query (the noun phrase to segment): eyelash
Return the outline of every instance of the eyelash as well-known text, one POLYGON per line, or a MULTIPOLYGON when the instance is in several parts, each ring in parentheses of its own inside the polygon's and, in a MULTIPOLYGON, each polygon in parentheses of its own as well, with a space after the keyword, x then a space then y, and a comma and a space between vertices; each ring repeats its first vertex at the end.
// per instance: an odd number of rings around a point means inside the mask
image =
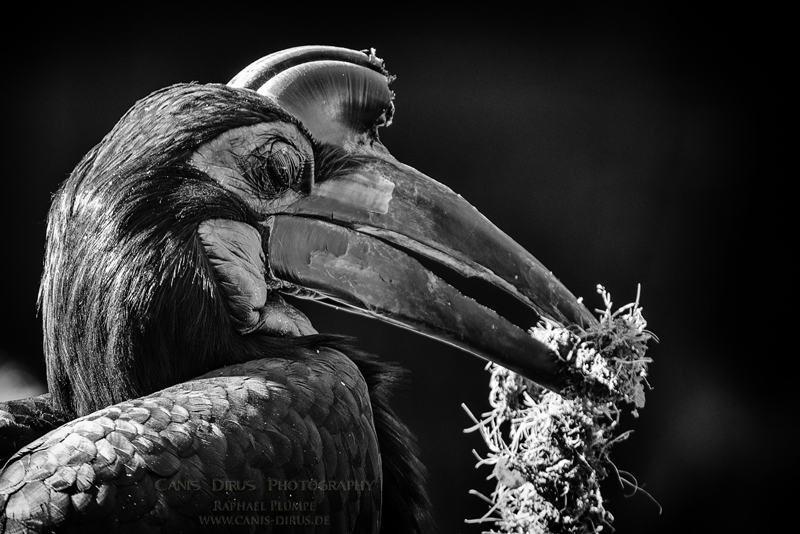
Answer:
POLYGON ((300 189, 300 180, 308 163, 305 156, 290 142, 281 138, 276 138, 268 141, 246 156, 240 158, 237 163, 244 178, 258 195, 267 198, 276 198, 289 189, 300 189))

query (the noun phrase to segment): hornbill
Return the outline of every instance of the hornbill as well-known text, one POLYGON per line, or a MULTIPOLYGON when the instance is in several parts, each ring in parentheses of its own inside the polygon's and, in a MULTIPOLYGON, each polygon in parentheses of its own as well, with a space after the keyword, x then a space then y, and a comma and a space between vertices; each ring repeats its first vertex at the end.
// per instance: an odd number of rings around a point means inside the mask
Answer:
POLYGON ((562 324, 586 326, 596 321, 577 299, 533 257, 452 190, 393 158, 378 138, 378 129, 391 123, 394 111, 391 77, 373 52, 313 45, 271 54, 248 67, 227 84, 179 84, 159 90, 136 103, 75 169, 56 194, 49 214, 45 266, 40 292, 49 395, 0 405, 1 436, 12 457, 0 475, 0 528, 8 533, 98 530, 150 532, 237 531, 318 532, 421 532, 427 520, 424 474, 411 434, 386 404, 397 369, 355 349, 346 338, 320 334, 283 295, 312 299, 407 328, 503 365, 552 390, 562 389, 564 375, 560 358, 513 323, 466 296, 424 265, 433 261, 464 276, 481 278, 513 295, 541 315, 562 324))

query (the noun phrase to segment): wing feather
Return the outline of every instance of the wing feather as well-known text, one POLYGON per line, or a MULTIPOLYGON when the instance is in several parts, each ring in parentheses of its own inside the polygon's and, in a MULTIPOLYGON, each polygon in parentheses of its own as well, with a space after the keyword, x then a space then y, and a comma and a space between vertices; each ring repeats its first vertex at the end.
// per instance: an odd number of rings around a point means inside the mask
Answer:
POLYGON ((272 358, 228 367, 139 399, 124 402, 71 421, 20 450, 0 474, 0 524, 7 531, 48 532, 75 527, 121 532, 135 527, 137 533, 178 531, 227 532, 232 527, 223 522, 240 519, 234 531, 291 532, 350 532, 364 527, 364 518, 357 522, 358 515, 365 512, 370 533, 380 524, 380 459, 367 386, 354 362, 335 349, 304 350, 288 359, 272 358), (318 515, 328 524, 315 530, 302 523, 318 515), (269 507, 278 508, 284 524, 274 525, 279 515, 269 507), (273 524, 263 524, 267 516, 273 524))

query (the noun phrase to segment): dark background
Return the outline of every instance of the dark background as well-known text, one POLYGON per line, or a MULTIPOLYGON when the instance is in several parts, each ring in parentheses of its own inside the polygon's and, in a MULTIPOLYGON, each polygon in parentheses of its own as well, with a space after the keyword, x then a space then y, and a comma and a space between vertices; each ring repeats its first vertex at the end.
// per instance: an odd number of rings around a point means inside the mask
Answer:
MULTIPOLYGON (((381 137, 394 156, 452 187, 529 250, 592 308, 601 304, 594 285, 605 284, 618 306, 634 299, 639 282, 648 325, 662 340, 652 348, 651 391, 641 417, 623 421, 636 431, 611 456, 619 468, 632 472, 663 507, 663 514, 643 495, 626 498, 613 479, 603 487, 619 532, 758 530, 780 517, 778 475, 792 465, 781 429, 788 425, 788 403, 780 392, 792 388, 785 350, 774 352, 771 343, 792 337, 772 300, 784 284, 770 261, 779 225, 765 225, 758 200, 776 184, 766 166, 790 145, 763 118, 780 123, 782 84, 775 79, 775 49, 763 39, 780 32, 752 16, 653 9, 649 12, 541 10, 497 16, 484 13, 432 20, 427 12, 376 13, 368 4, 279 12, 265 3, 256 8, 233 3, 202 13, 168 13, 143 7, 108 18, 96 13, 35 13, 24 10, 4 23, 19 36, 5 39, 2 251, 3 311, 0 334, 3 398, 14 395, 9 385, 15 369, 34 379, 44 377, 36 299, 43 254, 45 222, 50 196, 86 151, 96 144, 135 100, 176 81, 224 82, 254 59, 279 49, 304 44, 330 44, 360 49, 374 46, 396 78, 396 121, 381 137)), ((319 330, 357 335, 363 347, 411 369, 409 385, 397 397, 397 410, 417 433, 427 466, 439 533, 479 533, 483 528, 461 522, 487 510, 468 490, 492 491, 487 468, 475 470, 471 449, 486 450, 478 435, 461 433, 471 422, 459 406, 465 401, 476 414, 487 409, 488 378, 482 362, 449 347, 376 322, 305 305, 319 330)))

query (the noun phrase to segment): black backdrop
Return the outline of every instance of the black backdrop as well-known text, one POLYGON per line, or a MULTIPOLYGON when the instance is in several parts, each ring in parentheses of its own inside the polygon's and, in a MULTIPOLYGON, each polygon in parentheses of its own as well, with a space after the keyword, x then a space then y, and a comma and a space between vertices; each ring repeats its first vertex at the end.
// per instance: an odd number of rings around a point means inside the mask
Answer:
MULTIPOLYGON (((640 419, 624 421, 636 432, 613 452, 618 468, 633 472, 664 507, 663 515, 644 497, 625 498, 612 480, 604 486, 619 532, 664 532, 762 526, 776 517, 771 504, 776 492, 771 473, 781 471, 788 449, 775 433, 785 422, 780 398, 769 385, 780 359, 763 344, 776 335, 762 329, 772 271, 764 265, 765 234, 753 232, 755 198, 770 180, 756 168, 766 159, 755 143, 766 135, 756 119, 776 103, 761 92, 770 76, 749 16, 732 19, 686 12, 580 12, 554 11, 432 18, 426 13, 378 14, 360 3, 336 14, 306 6, 293 11, 233 4, 204 13, 171 13, 136 6, 136 14, 24 13, 5 23, 11 31, 5 34, 3 181, 3 316, 0 325, 0 357, 10 378, 12 361, 36 378, 43 378, 40 325, 35 306, 49 199, 59 182, 135 100, 167 84, 189 81, 224 82, 252 60, 272 51, 303 44, 330 44, 355 48, 375 47, 396 77, 396 122, 381 137, 396 157, 452 187, 535 255, 592 308, 601 304, 594 285, 604 283, 620 305, 633 299, 640 282, 645 315, 662 342, 651 349, 653 389, 640 419), (763 287, 748 286, 748 276, 761 276, 763 287)), ((427 466, 439 532, 480 532, 482 528, 461 523, 486 512, 482 502, 466 493, 471 487, 489 493, 488 468, 476 471, 471 449, 486 451, 478 436, 461 434, 470 421, 459 406, 464 401, 477 413, 485 409, 488 381, 481 362, 449 347, 382 324, 320 308, 304 306, 319 330, 356 335, 363 347, 412 370, 408 386, 397 395, 397 411, 417 431, 427 466)))

